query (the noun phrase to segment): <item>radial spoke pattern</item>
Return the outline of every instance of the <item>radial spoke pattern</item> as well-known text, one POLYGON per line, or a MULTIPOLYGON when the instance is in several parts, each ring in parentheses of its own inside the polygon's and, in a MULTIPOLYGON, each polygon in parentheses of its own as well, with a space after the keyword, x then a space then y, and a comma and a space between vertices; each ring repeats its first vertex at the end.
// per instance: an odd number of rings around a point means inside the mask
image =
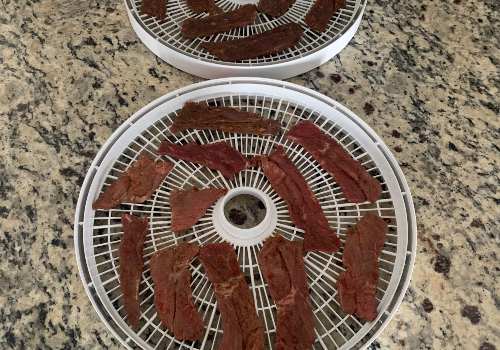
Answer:
MULTIPOLYGON (((382 299, 391 279, 396 258, 398 238, 396 217, 391 196, 382 175, 368 152, 361 147, 340 125, 309 108, 288 102, 279 98, 265 98, 246 95, 234 95, 206 100, 211 105, 235 107, 256 112, 265 117, 280 121, 283 129, 279 135, 273 136, 244 135, 217 131, 190 130, 174 135, 169 132, 169 127, 176 116, 176 112, 170 113, 141 132, 126 148, 115 162, 107 175, 104 186, 108 186, 122 172, 144 151, 157 158, 155 151, 162 140, 180 143, 192 142, 207 143, 224 140, 248 157, 270 153, 275 145, 283 145, 288 155, 303 175, 317 197, 332 228, 337 231, 341 241, 345 242, 346 229, 354 224, 367 212, 375 212, 387 221, 390 229, 380 259, 380 279, 377 291, 377 300, 382 299), (375 203, 352 204, 346 201, 338 185, 301 147, 288 141, 283 137, 284 133, 300 120, 311 120, 336 139, 382 183, 383 192, 380 200, 375 203)), ((213 207, 192 228, 181 234, 174 234, 170 231, 171 213, 169 197, 172 190, 192 187, 205 188, 211 186, 231 188, 249 186, 261 190, 270 196, 277 208, 278 222, 274 235, 282 235, 288 239, 297 240, 303 239, 303 231, 294 226, 289 216, 286 204, 275 192, 259 168, 248 168, 231 180, 227 180, 219 173, 189 162, 180 161, 164 156, 176 165, 152 198, 143 204, 124 204, 110 211, 98 210, 95 214, 91 236, 93 254, 91 258, 97 269, 97 276, 93 276, 93 283, 102 285, 110 302, 122 319, 126 320, 118 276, 119 267, 118 248, 122 233, 120 218, 123 213, 132 213, 149 218, 150 226, 144 247, 145 267, 140 285, 141 315, 141 327, 136 333, 151 349, 214 349, 222 334, 221 321, 212 287, 199 261, 195 260, 191 266, 193 276, 191 285, 196 305, 204 319, 206 330, 203 340, 196 342, 179 342, 161 325, 153 303, 153 284, 148 263, 153 253, 160 249, 178 244, 185 241, 203 244, 223 241, 214 228, 211 218, 213 207)), ((341 249, 337 254, 307 253, 305 260, 316 324, 317 339, 315 349, 337 349, 348 343, 365 326, 364 322, 343 312, 337 299, 336 282, 343 269, 341 249)), ((265 339, 268 349, 272 348, 276 332, 276 306, 271 298, 257 259, 262 242, 248 248, 235 246, 240 265, 250 286, 257 309, 266 331, 265 339)), ((128 343, 132 346, 134 341, 128 338, 128 343)), ((296 7, 304 3, 298 0, 296 7)))
MULTIPOLYGON (((167 0, 166 20, 160 21, 153 17, 141 13, 142 0, 128 0, 126 4, 142 25, 160 42, 181 53, 210 62, 222 62, 201 48, 201 43, 208 41, 213 42, 236 39, 270 30, 284 24, 294 22, 300 24, 305 30, 300 42, 294 47, 275 54, 243 61, 239 64, 246 66, 277 63, 304 56, 331 43, 340 37, 354 22, 358 9, 363 6, 366 0, 346 0, 346 6, 335 14, 331 20, 326 31, 322 33, 317 33, 311 30, 305 25, 304 19, 315 0, 296 0, 290 9, 282 16, 278 18, 274 18, 260 12, 254 24, 241 28, 234 29, 228 32, 218 34, 207 37, 194 39, 186 39, 181 36, 180 31, 183 20, 192 17, 204 17, 208 14, 196 14, 189 9, 185 0, 167 0)), ((227 0, 216 0, 216 4, 226 12, 236 9, 239 5, 237 1, 227 0)))

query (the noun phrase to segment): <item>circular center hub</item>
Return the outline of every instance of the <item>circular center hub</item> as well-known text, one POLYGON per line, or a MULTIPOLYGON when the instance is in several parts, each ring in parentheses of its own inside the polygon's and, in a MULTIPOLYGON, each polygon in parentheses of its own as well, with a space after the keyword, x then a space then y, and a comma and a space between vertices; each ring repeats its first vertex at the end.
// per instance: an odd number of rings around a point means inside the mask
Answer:
POLYGON ((224 207, 224 213, 227 220, 238 228, 248 229, 256 226, 264 220, 266 213, 266 208, 263 202, 257 197, 250 194, 241 194, 235 196, 228 200, 224 207))
POLYGON ((273 233, 277 223, 277 214, 275 205, 269 196, 260 190, 249 187, 240 187, 231 190, 222 198, 216 203, 213 215, 213 220, 216 231, 227 241, 238 246, 250 246, 259 243, 273 233))

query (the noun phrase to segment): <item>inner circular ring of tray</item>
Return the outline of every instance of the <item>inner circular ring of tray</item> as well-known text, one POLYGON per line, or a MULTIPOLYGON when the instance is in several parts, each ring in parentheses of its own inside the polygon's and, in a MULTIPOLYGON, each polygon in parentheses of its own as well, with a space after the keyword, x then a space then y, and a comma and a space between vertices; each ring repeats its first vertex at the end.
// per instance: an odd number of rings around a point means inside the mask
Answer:
MULTIPOLYGON (((259 12, 254 24, 222 33, 202 38, 186 39, 180 33, 182 22, 189 17, 204 17, 209 14, 197 14, 188 7, 185 0, 167 0, 166 18, 162 21, 141 12, 142 0, 124 0, 133 29, 145 45, 158 56, 181 70, 206 78, 215 78, 235 76, 257 76, 283 79, 306 72, 326 62, 342 50, 353 37, 359 26, 367 0, 346 0, 346 6, 335 13, 324 32, 318 33, 309 28, 303 20, 313 4, 315 0, 296 0, 286 13, 278 18, 259 12), (304 33, 296 46, 271 55, 235 62, 228 62, 220 60, 201 47, 201 43, 236 39, 270 30, 284 24, 293 22, 297 23, 304 29, 304 33)), ((233 10, 241 5, 259 2, 252 0, 215 0, 217 6, 225 12, 233 10)))
MULTIPOLYGON (((311 300, 316 320, 316 336, 315 349, 365 348, 383 329, 397 309, 409 283, 416 250, 416 224, 412 198, 402 172, 393 156, 380 138, 359 118, 343 106, 323 95, 291 83, 261 78, 232 78, 203 82, 169 93, 144 107, 118 128, 102 148, 94 160, 83 183, 75 215, 75 249, 81 277, 90 300, 103 321, 117 338, 128 348, 159 349, 213 349, 223 332, 213 292, 201 265, 195 262, 191 267, 193 275, 192 286, 195 302, 204 319, 206 332, 203 342, 184 342, 176 340, 160 323, 153 304, 153 286, 149 270, 149 259, 155 251, 185 241, 203 244, 222 241, 224 237, 215 229, 214 206, 189 231, 174 235, 170 230, 169 194, 174 189, 190 187, 226 187, 231 193, 260 192, 276 207, 273 235, 279 234, 289 239, 302 239, 302 232, 292 224, 285 204, 277 195, 259 168, 245 169, 229 181, 218 173, 198 165, 169 158, 176 165, 150 200, 142 204, 124 204, 113 210, 93 210, 92 205, 103 185, 109 183, 144 151, 156 156, 155 151, 162 140, 208 143, 224 139, 246 156, 270 153, 274 145, 282 145, 288 155, 304 176, 318 199, 329 222, 344 243, 346 230, 366 212, 375 212, 389 223, 389 231, 379 260, 380 276, 376 297, 379 301, 378 316, 374 322, 365 322, 343 312, 336 297, 336 279, 342 271, 342 249, 334 254, 309 252, 305 257, 311 300), (337 184, 301 147, 286 140, 282 134, 299 120, 310 120, 338 141, 382 183, 382 197, 376 203, 354 204, 346 202, 337 184), (283 132, 275 136, 247 135, 215 131, 189 130, 175 135, 169 134, 169 126, 186 101, 206 101, 210 104, 230 106, 259 113, 265 118, 272 118, 281 122, 283 132), (140 286, 141 327, 135 332, 126 322, 118 276, 118 248, 122 233, 120 219, 121 213, 132 213, 148 218, 150 224, 144 247, 145 266, 140 286)), ((270 349, 275 336, 275 306, 265 286, 256 257, 263 243, 261 238, 250 244, 233 240, 241 268, 248 282, 265 329, 266 347, 270 349)))

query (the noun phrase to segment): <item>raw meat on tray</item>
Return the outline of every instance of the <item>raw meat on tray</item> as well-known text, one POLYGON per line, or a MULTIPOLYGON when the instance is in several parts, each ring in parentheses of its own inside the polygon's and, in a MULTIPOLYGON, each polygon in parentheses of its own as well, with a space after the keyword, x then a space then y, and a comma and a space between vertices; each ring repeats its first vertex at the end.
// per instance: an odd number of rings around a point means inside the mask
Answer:
POLYGON ((218 348, 220 350, 264 350, 264 333, 261 321, 258 316, 255 308, 254 299, 243 274, 240 269, 236 254, 233 248, 228 243, 215 243, 203 246, 200 250, 200 258, 210 281, 214 287, 218 307, 221 314, 222 321, 223 335, 222 340, 218 348))
POLYGON ((150 264, 151 270, 151 274, 154 284, 154 303, 160 319, 162 323, 173 333, 175 338, 181 340, 191 340, 189 341, 201 340, 204 334, 204 327, 203 320, 196 308, 193 300, 191 286, 191 273, 189 269, 189 262, 199 254, 199 245, 191 243, 182 243, 176 246, 166 248, 156 252, 151 259, 150 264))
POLYGON ((149 199, 173 167, 172 163, 165 161, 155 161, 147 155, 143 153, 136 161, 102 192, 92 206, 93 209, 111 209, 124 202, 133 203, 142 203, 149 199))
POLYGON ((173 190, 170 196, 170 204, 172 213, 171 226, 171 230, 174 232, 180 232, 190 228, 206 213, 207 209, 211 206, 221 197, 227 193, 227 189, 219 188, 212 188, 200 189, 194 188, 189 190, 173 190))
POLYGON ((143 248, 148 226, 148 222, 147 218, 142 218, 129 214, 123 214, 121 218, 123 233, 119 247, 119 277, 120 285, 123 296, 124 309, 127 314, 127 322, 135 329, 139 328, 140 314, 139 289, 143 267, 143 248))
POLYGON ((313 123, 309 121, 301 121, 294 126, 287 134, 288 139, 302 146, 322 167, 326 171, 332 176, 339 185, 342 190, 344 195, 349 202, 360 203, 367 201, 374 202, 379 199, 381 192, 381 184, 373 177, 368 172, 359 161, 353 159, 349 153, 333 138, 323 132, 313 123))
POLYGON ((377 316, 377 305, 376 292, 379 275, 379 270, 378 259, 384 244, 387 228, 387 223, 380 217, 372 213, 368 213, 354 226, 347 231, 347 235, 343 257, 343 264, 346 269, 340 276, 337 282, 338 295, 342 309, 349 314, 354 314, 361 319, 368 321, 374 320, 377 316))
POLYGON ((266 177, 270 182, 273 188, 286 203, 288 207, 290 216, 294 224, 299 228, 305 231, 304 238, 304 250, 309 251, 336 252, 340 246, 340 242, 334 230, 330 228, 327 220, 317 199, 304 178, 295 166, 285 154, 283 147, 277 146, 269 156, 259 156, 255 157, 254 162, 260 164, 266 177))
POLYGON ((279 235, 266 240, 258 256, 258 260, 265 279, 268 284, 271 296, 277 307, 277 331, 275 345, 275 350, 311 350, 315 339, 314 324, 314 316, 309 299, 309 292, 307 284, 307 277, 305 272, 302 241, 290 241, 279 235))

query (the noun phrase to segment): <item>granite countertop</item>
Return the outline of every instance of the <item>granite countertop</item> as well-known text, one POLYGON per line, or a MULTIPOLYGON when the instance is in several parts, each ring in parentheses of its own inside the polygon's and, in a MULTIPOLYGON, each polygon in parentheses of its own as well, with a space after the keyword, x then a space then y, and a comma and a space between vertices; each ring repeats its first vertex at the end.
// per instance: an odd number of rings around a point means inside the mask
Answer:
MULTIPOLYGON (((290 81, 312 88, 342 103, 359 115, 383 138, 399 160, 413 193, 418 221, 418 253, 412 281, 399 312, 371 348, 412 349, 473 349, 488 350, 500 348, 499 245, 499 126, 500 6, 498 0, 410 1, 392 1, 370 0, 358 34, 339 56, 321 67, 290 81)), ((3 0, 0 4, 0 115, 2 126, 0 133, 0 246, 2 257, 0 266, 0 348, 32 349, 103 348, 119 349, 120 345, 100 322, 83 289, 75 262, 72 222, 79 189, 90 163, 101 145, 123 121, 145 104, 166 93, 200 80, 178 70, 159 60, 142 45, 131 30, 122 0, 83 1, 65 0, 3 0)))

